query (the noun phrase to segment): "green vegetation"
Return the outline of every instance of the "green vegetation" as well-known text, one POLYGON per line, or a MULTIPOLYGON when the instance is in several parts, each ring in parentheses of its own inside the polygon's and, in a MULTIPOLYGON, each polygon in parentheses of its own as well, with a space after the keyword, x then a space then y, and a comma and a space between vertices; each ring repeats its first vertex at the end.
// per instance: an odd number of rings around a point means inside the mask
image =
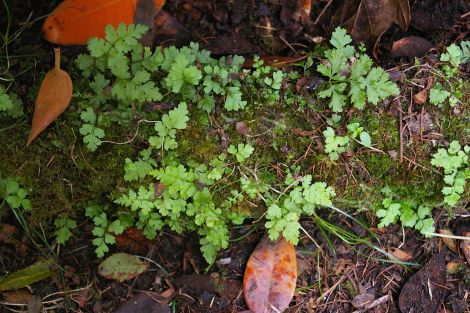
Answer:
POLYGON ((350 103, 356 108, 360 110, 364 109, 367 102, 376 105, 380 101, 390 96, 399 94, 399 90, 396 84, 390 81, 387 73, 382 69, 378 67, 372 67, 373 63, 371 59, 361 49, 358 53, 353 46, 349 44, 352 42, 351 36, 347 35, 344 29, 337 28, 333 33, 330 41, 334 48, 325 51, 326 60, 317 66, 317 71, 329 79, 327 84, 327 88, 319 93, 319 98, 330 98, 329 107, 335 112, 342 112, 346 105, 350 103))
MULTIPOLYGON (((382 68, 376 67, 361 47, 356 50, 346 32, 339 28, 332 34, 331 47, 310 55, 297 71, 282 71, 266 65, 260 57, 254 56, 252 68, 241 68, 245 60, 239 56, 215 58, 195 44, 180 48, 172 47, 151 49, 140 44, 139 39, 148 29, 141 25, 120 26, 116 29, 106 27, 106 39, 91 39, 87 52, 74 60, 79 71, 73 73, 75 86, 74 105, 27 150, 17 146, 26 137, 21 127, 0 129, 0 139, 7 143, 0 147, 0 171, 4 177, 20 177, 27 191, 14 180, 0 179, 0 197, 4 199, 2 207, 30 208, 44 219, 55 217, 54 229, 57 242, 63 244, 70 239, 83 212, 94 224, 92 243, 98 257, 104 256, 126 228, 135 226, 152 240, 166 228, 178 233, 190 232, 198 235, 202 253, 208 263, 214 263, 218 251, 228 247, 231 227, 249 221, 262 222, 272 240, 281 235, 296 245, 302 235, 300 218, 313 218, 324 235, 328 232, 351 242, 364 243, 358 237, 323 218, 346 209, 372 210, 379 218, 379 228, 398 223, 405 227, 412 227, 426 236, 434 232, 432 212, 443 201, 451 207, 468 198, 465 183, 469 176, 468 147, 462 147, 455 141, 446 149, 435 150, 432 140, 417 142, 411 135, 403 148, 397 115, 389 103, 379 104, 382 100, 399 94, 399 88, 382 68), (314 87, 297 88, 297 82, 321 74, 314 87), (416 158, 406 162, 398 157, 401 148, 412 150, 416 158), (444 183, 439 169, 444 169, 444 183)), ((442 68, 431 70, 437 81, 430 93, 430 109, 443 113, 447 102, 462 111, 462 116, 448 112, 439 117, 448 140, 465 140, 458 137, 465 125, 464 89, 469 87, 458 74, 459 65, 467 60, 462 42, 461 47, 450 47, 441 58, 442 68)), ((0 119, 11 122, 22 105, 12 91, 0 86, 0 119)))
POLYGON ((54 223, 54 224, 56 228, 56 233, 55 231, 56 239, 58 244, 63 244, 68 241, 71 237, 72 235, 71 231, 77 228, 77 226, 76 221, 73 220, 69 218, 57 218, 54 223))
POLYGON ((382 191, 387 197, 383 199, 381 206, 376 212, 377 216, 381 219, 378 225, 380 227, 385 227, 391 224, 395 224, 399 220, 404 227, 413 227, 427 237, 431 237, 435 230, 434 225, 434 221, 432 217, 432 210, 430 207, 423 205, 417 205, 415 201, 409 200, 400 201, 393 198, 391 190, 385 187, 382 191))
POLYGON ((431 163, 433 165, 444 169, 444 181, 446 185, 441 191, 445 195, 444 202, 450 206, 455 206, 458 202, 462 193, 464 193, 467 179, 470 179, 470 167, 469 162, 470 146, 464 146, 463 149, 457 141, 452 141, 448 149, 440 149, 433 156, 431 163))
POLYGON ((332 206, 332 202, 331 198, 336 195, 333 189, 322 182, 318 182, 312 183, 312 175, 307 175, 301 178, 295 178, 290 174, 284 183, 288 186, 275 200, 267 201, 269 205, 266 216, 267 221, 265 225, 268 230, 269 238, 275 240, 281 235, 296 246, 298 244, 300 224, 299 221, 301 215, 311 216, 316 208, 332 206))
POLYGON ((13 118, 17 118, 23 115, 23 105, 21 101, 17 96, 16 94, 12 93, 7 93, 6 89, 2 86, 0 84, 0 116, 5 115, 13 118))
POLYGON ((440 61, 444 62, 441 68, 441 71, 437 70, 435 72, 438 82, 431 88, 429 98, 430 103, 440 106, 445 103, 448 102, 451 107, 453 107, 461 102, 466 84, 462 78, 457 78, 460 65, 469 62, 470 58, 470 41, 462 41, 459 48, 459 46, 452 44, 446 48, 446 52, 440 56, 440 61), (443 86, 448 86, 448 90, 443 86))
POLYGON ((31 210, 32 206, 31 202, 28 198, 29 193, 25 188, 21 187, 17 179, 9 179, 0 177, 0 199, 3 199, 4 202, 0 203, 0 208, 2 208, 5 201, 12 210, 13 209, 18 209, 31 210))

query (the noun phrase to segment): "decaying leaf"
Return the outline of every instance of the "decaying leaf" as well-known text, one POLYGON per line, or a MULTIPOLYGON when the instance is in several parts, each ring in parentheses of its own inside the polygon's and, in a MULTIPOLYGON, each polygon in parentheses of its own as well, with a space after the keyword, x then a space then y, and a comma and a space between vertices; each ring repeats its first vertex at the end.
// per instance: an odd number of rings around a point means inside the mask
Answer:
POLYGON ((141 230, 140 230, 135 227, 129 227, 121 234, 115 236, 116 242, 116 247, 121 251, 125 251, 130 253, 135 254, 145 255, 151 245, 155 243, 155 240, 150 240, 146 238, 143 234, 141 230))
POLYGON ((137 276, 143 272, 148 269, 148 264, 136 256, 125 253, 117 253, 110 256, 100 263, 98 270, 99 274, 106 278, 110 279, 114 279, 120 282, 131 279, 137 276))
POLYGON ((296 253, 293 245, 280 236, 275 242, 265 236, 258 245, 250 257, 247 264, 244 277, 244 294, 245 300, 248 306, 253 313, 274 313, 283 312, 288 306, 293 296, 295 288, 297 275, 297 270, 296 253))
MULTIPOLYGON (((441 237, 442 240, 447 247, 448 248, 453 252, 456 253, 458 252, 458 246, 455 240, 455 239, 448 237, 441 237)), ((441 234, 449 236, 453 236, 453 234, 450 230, 446 229, 440 229, 439 232, 441 234)))
POLYGON ((18 289, 42 280, 48 278, 52 273, 50 269, 52 262, 51 260, 41 260, 30 266, 15 272, 9 275, 0 281, 0 291, 18 289))
POLYGON ((405 262, 410 261, 413 257, 413 255, 408 252, 401 249, 395 248, 396 249, 392 249, 389 251, 391 255, 400 261, 405 262))
POLYGON ((445 294, 446 274, 445 254, 442 251, 441 253, 434 255, 423 268, 411 277, 404 286, 399 296, 399 307, 402 313, 420 312, 433 313, 437 312, 445 294))
POLYGON ((378 43, 382 35, 395 23, 404 31, 408 28, 411 18, 409 0, 354 0, 352 1, 344 1, 342 5, 336 14, 335 19, 347 29, 356 42, 364 42, 368 48, 372 50, 375 58, 377 58, 377 53, 378 43))
POLYGON ((31 130, 28 140, 28 145, 49 125, 61 114, 65 111, 71 101, 73 85, 69 74, 60 68, 60 48, 54 49, 55 57, 55 67, 47 73, 41 84, 38 95, 36 97, 31 130))
POLYGON ((446 269, 449 274, 455 274, 459 272, 463 269, 462 263, 458 261, 451 261, 446 264, 446 269))
POLYGON ((21 289, 13 291, 2 293, 3 298, 4 296, 4 301, 11 304, 18 304, 27 305, 27 304, 29 300, 32 296, 31 292, 30 292, 26 289, 21 289))
POLYGON ((434 82, 434 78, 433 76, 429 76, 427 80, 427 83, 426 87, 416 94, 413 97, 414 102, 418 104, 423 104, 427 102, 429 97, 430 90, 434 82))
MULTIPOLYGON (((460 244, 460 246, 466 258, 469 265, 470 265, 470 240, 466 240, 462 240, 460 244)), ((464 237, 468 237, 470 239, 470 232, 466 232, 462 235, 464 235, 464 237)))
POLYGON ((408 37, 402 38, 394 42, 391 49, 390 53, 393 58, 404 57, 421 57, 425 55, 432 47, 433 49, 433 44, 429 41, 421 37, 415 36, 410 36, 408 37))

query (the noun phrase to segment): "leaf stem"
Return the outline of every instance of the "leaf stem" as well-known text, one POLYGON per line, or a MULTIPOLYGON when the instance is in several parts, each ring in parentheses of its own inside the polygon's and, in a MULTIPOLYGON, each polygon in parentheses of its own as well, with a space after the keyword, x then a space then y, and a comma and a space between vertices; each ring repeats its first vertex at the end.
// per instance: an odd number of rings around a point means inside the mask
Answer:
POLYGON ((60 69, 60 61, 61 59, 60 48, 54 48, 55 61, 55 65, 54 69, 57 71, 61 70, 60 69))

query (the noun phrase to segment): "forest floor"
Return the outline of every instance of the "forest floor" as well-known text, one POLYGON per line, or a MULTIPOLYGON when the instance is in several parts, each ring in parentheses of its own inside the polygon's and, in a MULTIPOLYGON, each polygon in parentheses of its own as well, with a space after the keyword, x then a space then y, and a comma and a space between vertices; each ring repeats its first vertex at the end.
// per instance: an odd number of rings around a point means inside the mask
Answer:
MULTIPOLYGON (((323 182, 334 190, 331 200, 337 210, 316 206, 314 215, 301 215, 296 244, 297 272, 294 297, 285 312, 470 312, 470 240, 460 240, 470 235, 470 188, 465 183, 470 177, 469 155, 470 137, 470 59, 469 45, 462 45, 462 60, 455 66, 441 57, 449 46, 470 41, 470 5, 464 1, 383 1, 398 11, 368 11, 359 3, 371 1, 269 1, 217 0, 168 1, 155 19, 154 46, 186 46, 195 41, 215 59, 238 54, 251 61, 256 54, 284 74, 278 88, 272 87, 267 95, 262 88, 274 85, 275 76, 260 82, 251 76, 257 62, 245 62, 238 75, 247 104, 242 110, 223 111, 224 96, 214 96, 215 108, 204 111, 192 100, 201 98, 202 89, 188 89, 187 95, 164 93, 161 101, 144 101, 124 113, 116 102, 108 113, 103 110, 88 122, 84 117, 90 97, 89 79, 76 65, 80 54, 88 53, 86 46, 62 46, 62 68, 70 73, 75 87, 70 107, 27 147, 27 140, 34 108, 33 104, 45 73, 52 67, 54 45, 42 39, 42 22, 60 1, 4 1, 0 17, 3 46, 0 55, 0 85, 22 103, 21 115, 4 115, 0 103, 0 312, 249 312, 243 294, 243 280, 248 259, 266 232, 268 196, 287 197, 291 187, 284 184, 291 177, 313 176, 313 182, 323 182), (211 255, 201 252, 201 233, 194 222, 182 222, 183 232, 170 220, 152 236, 137 229, 148 227, 116 200, 146 184, 157 199, 170 188, 163 183, 137 173, 143 184, 127 179, 125 165, 150 167, 184 165, 187 175, 221 168, 221 181, 207 184, 200 178, 190 181, 199 192, 209 185, 217 207, 229 199, 246 220, 238 226, 228 223, 230 213, 216 213, 228 226, 228 247, 216 250, 213 265, 206 264, 211 255), (329 81, 316 70, 318 64, 327 64, 324 55, 336 26, 343 26, 354 40, 360 40, 374 63, 383 68, 400 92, 363 109, 345 103, 340 111, 319 95, 329 81), (142 274, 122 282, 102 277, 97 271, 103 259, 96 256, 96 241, 99 214, 104 214, 104 233, 112 234, 111 219, 124 225, 126 216, 131 218, 126 230, 115 231, 107 255, 122 252, 140 256, 149 266, 142 274), (145 157, 146 149, 153 146, 150 135, 154 128, 145 126, 146 121, 158 119, 181 101, 188 102, 191 119, 177 131, 178 143, 173 153, 163 145, 145 157), (20 276, 17 280, 32 281, 21 289, 2 286, 8 274, 47 260, 43 279, 20 276), (450 153, 456 140, 464 160, 447 174, 432 160, 440 148, 450 153), (93 149, 82 138, 84 121, 105 130, 107 136, 93 149), (442 194, 448 174, 464 182, 453 203, 442 194), (326 129, 332 129, 334 138, 349 138, 343 150, 336 148, 336 156, 325 151, 326 129), (69 240, 59 245, 58 219, 71 220, 69 240), (254 148, 243 161, 228 147, 242 142, 254 148), (424 234, 426 217, 435 221, 428 228, 448 238, 424 234), (395 205, 399 210, 387 224, 378 211, 390 213, 395 205), (219 158, 220 152, 228 158, 237 156, 238 163, 219 158), (389 3, 407 3, 411 11, 399 7, 389 3), (444 97, 442 101, 429 99, 437 94, 444 97), (229 197, 244 194, 243 201, 229 197)), ((107 98, 111 92, 109 85, 100 92, 107 98)), ((347 60, 352 67, 361 52, 347 60)), ((259 75, 276 75, 272 69, 259 75)), ((204 68, 195 61, 196 70, 204 68)))

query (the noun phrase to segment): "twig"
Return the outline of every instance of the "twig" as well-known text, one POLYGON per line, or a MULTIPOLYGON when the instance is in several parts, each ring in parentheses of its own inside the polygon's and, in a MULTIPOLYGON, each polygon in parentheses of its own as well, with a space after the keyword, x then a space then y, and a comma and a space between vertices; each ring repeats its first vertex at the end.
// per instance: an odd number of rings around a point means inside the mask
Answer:
POLYGON ((334 0, 329 0, 328 2, 319 14, 314 22, 314 25, 316 25, 319 21, 326 11, 326 9, 330 6, 333 1, 334 0))

